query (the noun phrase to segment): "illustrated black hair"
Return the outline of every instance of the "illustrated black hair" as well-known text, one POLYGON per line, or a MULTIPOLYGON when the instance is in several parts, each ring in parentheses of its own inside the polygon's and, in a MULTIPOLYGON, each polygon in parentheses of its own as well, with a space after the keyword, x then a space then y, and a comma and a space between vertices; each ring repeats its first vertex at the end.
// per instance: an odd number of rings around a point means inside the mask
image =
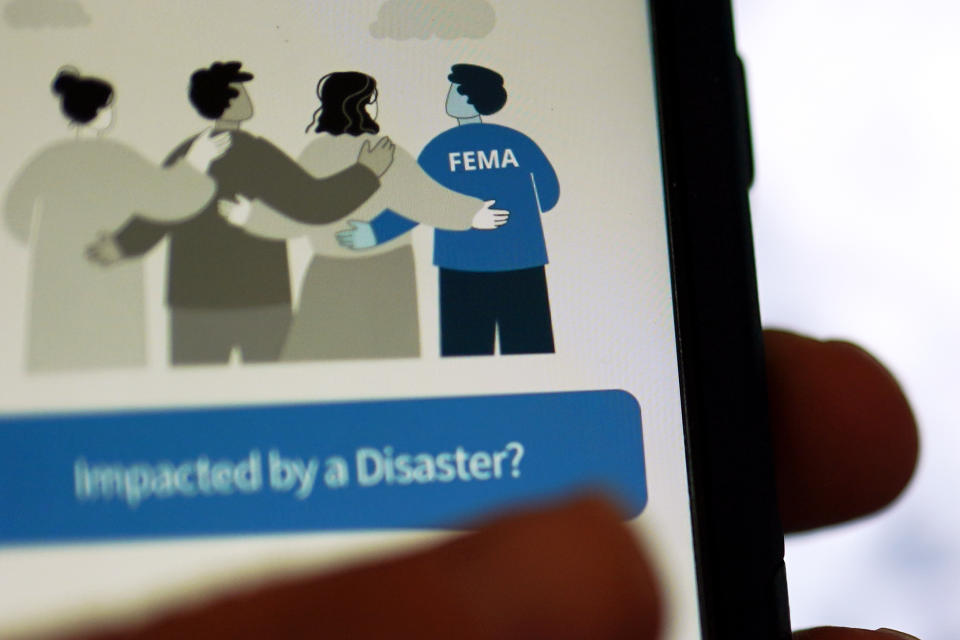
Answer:
POLYGON ((231 100, 239 95, 239 91, 229 85, 233 83, 250 81, 254 78, 253 74, 245 71, 241 71, 242 63, 237 61, 229 62, 214 62, 209 68, 199 69, 192 74, 190 82, 189 95, 190 101, 199 113, 209 119, 215 120, 221 117, 228 107, 231 100))
POLYGON ((308 132, 313 126, 316 133, 326 132, 335 135, 348 134, 356 136, 366 133, 377 133, 381 129, 365 107, 376 100, 377 92, 375 79, 364 73, 353 71, 346 72, 333 72, 322 77, 318 83, 316 91, 321 106, 313 113, 313 119, 306 129, 308 132))
POLYGON ((65 116, 74 124, 81 125, 86 124, 94 120, 100 110, 111 103, 113 96, 113 87, 107 82, 98 78, 81 76, 78 70, 71 67, 65 67, 59 71, 52 84, 51 89, 59 97, 61 109, 65 116))
POLYGON ((500 110, 506 102, 507 93, 504 87, 504 79, 500 74, 492 70, 481 66, 469 64, 456 64, 451 67, 451 72, 448 76, 448 80, 458 85, 458 92, 467 97, 469 104, 473 105, 480 115, 490 115, 500 110))

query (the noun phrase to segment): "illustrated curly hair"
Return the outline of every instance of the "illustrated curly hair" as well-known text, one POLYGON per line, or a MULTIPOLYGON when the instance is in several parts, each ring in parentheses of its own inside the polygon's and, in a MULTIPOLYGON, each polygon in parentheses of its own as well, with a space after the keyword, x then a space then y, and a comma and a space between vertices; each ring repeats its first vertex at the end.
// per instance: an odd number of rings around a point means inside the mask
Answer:
POLYGON ((229 84, 239 82, 245 82, 254 79, 253 74, 245 71, 241 71, 242 63, 237 61, 229 62, 214 62, 210 67, 198 70, 193 73, 190 80, 189 97, 192 104, 199 113, 207 118, 215 120, 221 117, 228 107, 232 99, 238 96, 239 92, 229 84))
POLYGON ((469 64, 456 64, 451 67, 451 72, 448 76, 448 80, 458 85, 458 93, 467 97, 468 103, 474 106, 480 115, 490 115, 499 111, 506 104, 507 93, 504 87, 504 78, 498 73, 492 70, 481 66, 469 64))
POLYGON ((366 110, 366 106, 376 101, 377 93, 375 78, 363 73, 354 71, 329 73, 319 80, 316 91, 320 104, 306 130, 313 128, 316 133, 326 132, 335 135, 348 134, 356 136, 366 133, 376 133, 380 130, 379 126, 366 110))

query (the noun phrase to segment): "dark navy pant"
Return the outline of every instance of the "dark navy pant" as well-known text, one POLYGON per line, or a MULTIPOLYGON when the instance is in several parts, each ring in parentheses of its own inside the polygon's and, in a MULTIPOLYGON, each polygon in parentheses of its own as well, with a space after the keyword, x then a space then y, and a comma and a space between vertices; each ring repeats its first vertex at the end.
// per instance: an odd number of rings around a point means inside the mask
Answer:
POLYGON ((496 272, 470 272, 439 268, 441 351, 442 356, 493 355, 497 332, 500 340, 500 354, 513 354, 551 353, 555 351, 549 302, 544 267, 496 272))

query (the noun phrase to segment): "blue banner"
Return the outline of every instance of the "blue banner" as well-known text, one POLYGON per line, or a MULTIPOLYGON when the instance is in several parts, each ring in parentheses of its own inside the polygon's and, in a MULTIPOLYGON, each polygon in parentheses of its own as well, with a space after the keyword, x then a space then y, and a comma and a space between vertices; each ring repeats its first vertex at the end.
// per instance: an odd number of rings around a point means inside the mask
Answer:
POLYGON ((525 501, 554 497, 581 488, 605 490, 619 499, 633 517, 647 504, 640 408, 634 397, 621 390, 246 407, 69 414, 0 418, 0 545, 108 539, 309 531, 460 527, 487 511, 525 501))

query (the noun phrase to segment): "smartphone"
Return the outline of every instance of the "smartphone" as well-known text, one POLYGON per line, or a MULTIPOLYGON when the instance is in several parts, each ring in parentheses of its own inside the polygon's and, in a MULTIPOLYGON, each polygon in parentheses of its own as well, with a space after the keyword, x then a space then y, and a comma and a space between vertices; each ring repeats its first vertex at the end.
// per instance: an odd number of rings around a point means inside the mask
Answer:
POLYGON ((6 81, 0 171, 4 224, 0 239, 0 570, 0 636, 73 628, 96 617, 149 613, 252 580, 335 564, 444 537, 493 512, 597 488, 614 497, 650 550, 668 596, 665 638, 787 638, 789 622, 765 408, 761 344, 746 193, 751 173, 745 94, 727 3, 499 1, 225 2, 181 3, 9 0, 0 19, 0 68, 6 81))

